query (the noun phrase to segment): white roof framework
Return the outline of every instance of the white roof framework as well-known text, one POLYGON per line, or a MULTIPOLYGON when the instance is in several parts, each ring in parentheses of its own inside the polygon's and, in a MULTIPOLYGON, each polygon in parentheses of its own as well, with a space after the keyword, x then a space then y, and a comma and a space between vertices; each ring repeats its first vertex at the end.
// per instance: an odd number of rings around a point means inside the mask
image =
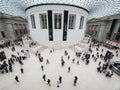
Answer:
POLYGON ((17 16, 21 16, 21 17, 25 18, 27 17, 25 11, 26 8, 34 5, 48 3, 53 3, 68 4, 79 6, 84 8, 88 10, 89 11, 89 15, 88 17, 89 19, 103 17, 103 16, 107 16, 115 14, 120 14, 120 0, 0 0, 0 13, 4 13, 17 16))

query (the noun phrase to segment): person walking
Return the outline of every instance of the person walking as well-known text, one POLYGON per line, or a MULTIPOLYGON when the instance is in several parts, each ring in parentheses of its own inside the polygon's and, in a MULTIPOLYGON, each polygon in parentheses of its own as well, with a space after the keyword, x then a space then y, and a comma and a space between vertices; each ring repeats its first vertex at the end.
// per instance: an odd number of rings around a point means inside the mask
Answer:
POLYGON ((16 74, 15 79, 18 83, 19 81, 18 76, 16 74))

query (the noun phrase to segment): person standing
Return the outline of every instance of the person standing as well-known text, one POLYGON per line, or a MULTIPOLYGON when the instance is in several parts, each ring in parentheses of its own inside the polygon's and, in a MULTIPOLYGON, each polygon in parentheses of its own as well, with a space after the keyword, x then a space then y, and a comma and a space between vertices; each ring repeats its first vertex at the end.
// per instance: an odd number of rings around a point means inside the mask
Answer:
POLYGON ((68 59, 69 61, 70 57, 68 54, 68 59))
POLYGON ((68 67, 68 71, 69 73, 71 68, 69 67, 68 67))
POLYGON ((19 81, 18 76, 16 74, 15 79, 18 83, 19 81))
POLYGON ((47 85, 51 86, 50 82, 51 82, 49 78, 47 81, 47 85))
POLYGON ((46 64, 49 64, 50 63, 48 59, 47 58, 46 64))
POLYGON ((64 66, 65 62, 66 61, 62 60, 61 65, 62 66, 64 66))
POLYGON ((79 77, 75 76, 75 80, 78 80, 78 78, 79 77))
POLYGON ((77 62, 78 66, 79 64, 79 59, 77 62))
POLYGON ((12 66, 13 65, 9 66, 9 71, 12 72, 12 66))
POLYGON ((101 65, 101 61, 97 64, 100 66, 101 65))
POLYGON ((22 67, 21 70, 20 68, 22 75, 24 72, 23 68, 22 67))
POLYGON ((44 69, 43 64, 41 67, 42 72, 44 69))
POLYGON ((62 78, 63 77, 59 76, 59 81, 61 85, 62 82, 62 78))
POLYGON ((41 55, 39 52, 38 55, 39 59, 41 55))
POLYGON ((52 50, 50 50, 50 53, 52 53, 52 50))
POLYGON ((75 76, 74 81, 74 85, 75 87, 78 79, 78 78, 79 77, 75 76))
POLYGON ((76 62, 75 61, 75 59, 73 57, 72 63, 76 62))
POLYGON ((43 78, 43 80, 46 81, 46 75, 44 73, 43 78))

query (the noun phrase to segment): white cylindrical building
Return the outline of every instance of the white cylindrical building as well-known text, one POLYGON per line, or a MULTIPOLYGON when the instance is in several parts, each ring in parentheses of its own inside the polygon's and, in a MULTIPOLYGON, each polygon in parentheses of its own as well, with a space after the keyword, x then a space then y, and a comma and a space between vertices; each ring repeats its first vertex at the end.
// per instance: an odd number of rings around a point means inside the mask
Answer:
POLYGON ((30 33, 33 40, 38 42, 39 44, 51 47, 64 47, 73 45, 77 43, 83 39, 85 31, 86 23, 86 18, 88 14, 88 11, 85 9, 81 7, 76 6, 67 4, 39 4, 27 8, 26 11, 28 18, 30 29, 30 33))

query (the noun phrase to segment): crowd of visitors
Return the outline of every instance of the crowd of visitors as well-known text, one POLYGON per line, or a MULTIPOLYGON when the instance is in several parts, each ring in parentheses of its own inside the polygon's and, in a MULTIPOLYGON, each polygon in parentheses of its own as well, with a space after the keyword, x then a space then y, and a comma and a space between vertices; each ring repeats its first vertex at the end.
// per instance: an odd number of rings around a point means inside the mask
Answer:
MULTIPOLYGON (((10 50, 12 51, 10 52, 12 52, 10 57, 8 58, 7 56, 7 59, 0 62, 0 74, 11 73, 9 72, 14 72, 14 68, 13 68, 15 64, 15 63, 19 63, 21 66, 20 71, 22 75, 24 72, 24 70, 22 66, 24 65, 23 61, 28 57, 24 54, 19 55, 21 54, 20 53, 24 53, 25 50, 20 49, 22 50, 19 52, 20 51, 16 50, 16 47, 22 47, 24 45, 22 41, 20 40, 14 40, 16 41, 11 42, 13 41, 4 42, 6 43, 2 44, 2 47, 0 46, 2 49, 7 48, 10 50), (17 55, 13 54, 16 53, 17 53, 17 55)), ((18 83, 19 81, 19 80, 17 75, 15 75, 15 79, 18 83)))
MULTIPOLYGON (((104 73, 106 77, 111 77, 113 76, 113 72, 109 70, 109 63, 113 58, 114 56, 118 57, 119 55, 118 50, 117 48, 115 55, 113 52, 107 51, 106 51, 104 55, 103 51, 104 53, 104 49, 101 47, 105 46, 100 42, 97 41, 93 39, 94 40, 89 39, 88 41, 89 45, 88 49, 86 51, 82 52, 75 52, 75 57, 76 55, 77 59, 76 58, 72 58, 67 50, 65 50, 63 56, 61 56, 61 64, 60 62, 61 67, 64 67, 66 63, 66 60, 62 57, 67 57, 68 60, 72 62, 71 63, 75 64, 80 65, 80 60, 84 62, 86 64, 84 65, 89 65, 92 59, 96 64, 98 61, 98 67, 96 67, 97 71, 97 72, 102 73, 104 73), (95 52, 93 52, 93 49, 95 49, 95 52)), ((0 67, 0 70, 2 74, 12 72, 14 71, 13 66, 17 61, 21 66, 20 70, 21 74, 24 74, 24 70, 22 66, 24 65, 23 60, 27 58, 25 56, 21 56, 20 54, 22 51, 20 52, 16 51, 16 46, 20 46, 21 47, 23 46, 23 42, 19 42, 15 41, 13 42, 9 42, 5 43, 2 47, 0 45, 0 48, 11 48, 12 53, 13 52, 16 52, 17 54, 18 55, 11 54, 11 57, 7 60, 9 61, 3 61, 3 62, 0 67)), ((41 64, 41 62, 47 62, 46 63, 46 65, 49 64, 51 64, 50 60, 48 59, 45 61, 44 58, 38 50, 35 54, 38 58, 41 64)), ((52 79, 51 81, 50 77, 49 79, 45 73, 44 73, 42 77, 42 78, 44 81, 49 86, 51 86, 52 79)), ((60 74, 57 81, 56 79, 57 83, 57 86, 59 89, 61 82, 62 84, 63 78, 60 74)), ((77 76, 74 76, 73 78, 74 82, 73 80, 73 84, 75 87, 78 81, 78 78, 81 78, 77 76)), ((71 71, 72 67, 70 66, 68 67, 67 68, 67 72, 70 73, 71 73, 71 71)), ((16 82, 20 82, 19 77, 18 79, 18 75, 15 75, 15 78, 16 82)), ((41 65, 41 68, 42 72, 44 71, 45 67, 44 65, 41 65)), ((54 49, 50 49, 50 54, 54 53, 55 52, 54 49)), ((31 43, 31 45, 34 45, 34 43, 31 43)))
MULTIPOLYGON (((64 67, 66 62, 67 61, 62 58, 67 56, 68 60, 70 60, 71 61, 72 59, 72 63, 76 63, 76 64, 80 65, 79 61, 80 61, 80 58, 84 63, 85 61, 85 65, 87 65, 92 61, 90 61, 92 58, 95 63, 99 62, 98 63, 98 67, 96 67, 97 71, 100 73, 106 74, 104 75, 107 77, 112 77, 113 75, 113 70, 112 72, 109 68, 109 63, 114 56, 115 56, 110 49, 110 51, 105 51, 107 52, 103 53, 105 50, 101 47, 104 47, 102 43, 94 40, 90 41, 92 40, 87 41, 89 42, 89 49, 87 51, 83 52, 76 52, 75 54, 76 56, 79 60, 77 60, 74 58, 73 58, 70 56, 68 51, 66 50, 65 49, 64 54, 65 55, 61 56, 61 66, 64 67), (95 52, 93 52, 93 49, 95 49, 95 52)), ((57 87, 59 87, 62 81, 62 79, 61 81, 62 76, 60 76, 58 81, 57 82, 57 87)), ((43 61, 44 61, 42 55, 41 57, 39 52, 39 55, 37 51, 36 55, 37 54, 40 61, 40 62, 43 61), (43 60, 40 60, 40 56, 42 59, 43 60)), ((78 76, 75 76, 74 80, 74 84, 73 84, 75 87, 78 80, 78 76)), ((50 87, 51 85, 51 80, 49 79, 48 78, 47 83, 50 87)), ((46 76, 45 73, 43 76, 43 80, 46 81, 46 76)), ((70 74, 71 68, 71 66, 68 67, 68 71, 70 74)), ((117 57, 119 53, 118 54, 118 50, 116 50, 116 55, 117 57)), ((55 50, 50 50, 50 53, 53 53, 54 51, 55 50)), ((42 65, 41 68, 43 70, 42 68, 44 67, 42 65)), ((47 63, 49 62, 47 58, 47 63)))

